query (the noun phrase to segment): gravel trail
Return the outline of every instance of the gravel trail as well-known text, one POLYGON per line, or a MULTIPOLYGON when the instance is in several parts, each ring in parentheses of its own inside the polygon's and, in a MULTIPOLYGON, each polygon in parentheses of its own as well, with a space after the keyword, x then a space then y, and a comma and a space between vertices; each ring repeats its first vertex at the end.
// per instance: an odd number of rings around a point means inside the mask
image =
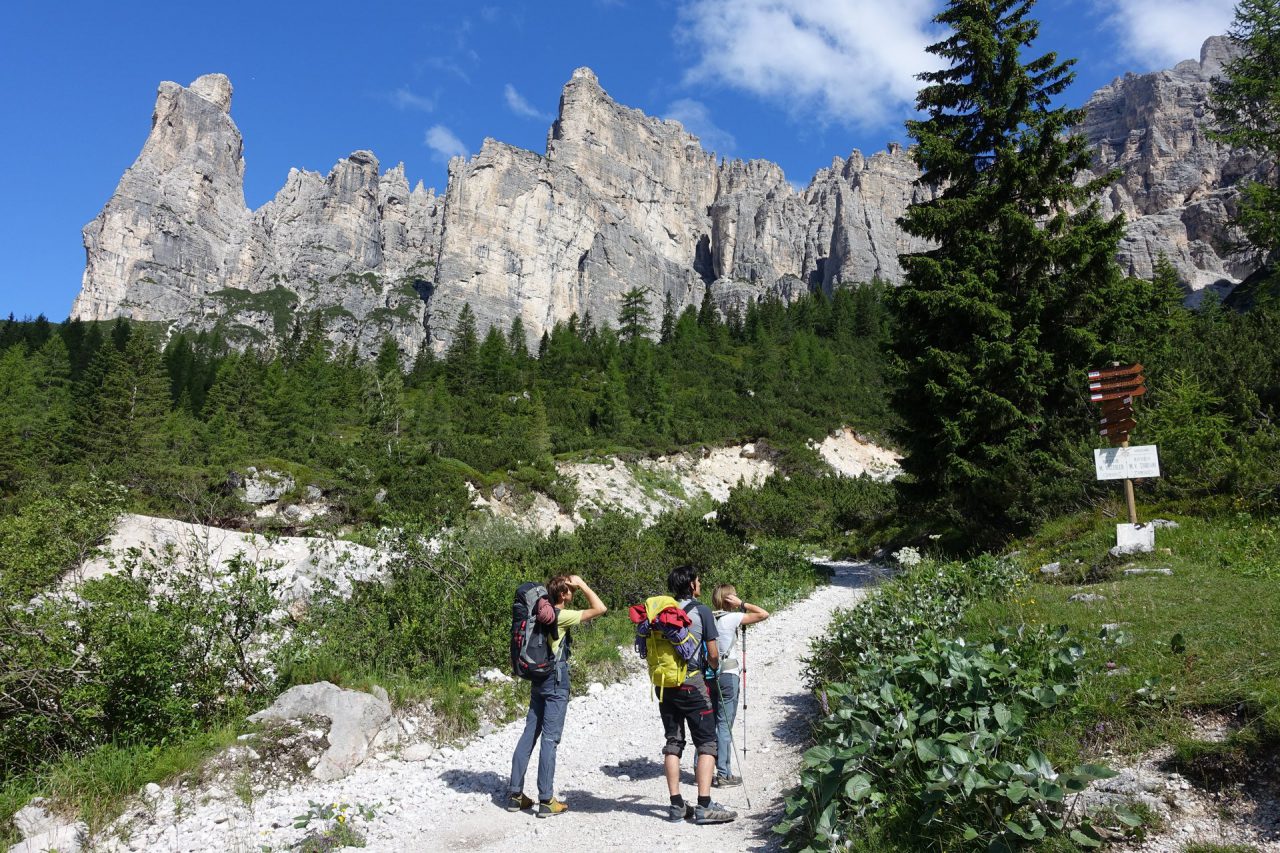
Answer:
MULTIPOLYGON (((229 796, 178 806, 167 796, 158 804, 150 825, 116 848, 182 851, 286 849, 304 833, 292 827, 292 818, 306 811, 309 801, 379 805, 375 819, 357 824, 367 835, 369 851, 459 850, 627 850, 649 848, 653 834, 661 832, 665 847, 680 850, 777 848, 771 829, 782 815, 782 794, 793 782, 806 741, 812 700, 802 684, 800 659, 807 653, 810 639, 825 632, 833 611, 860 602, 876 572, 865 564, 835 564, 832 583, 748 630, 748 709, 740 709, 735 734, 739 757, 746 744, 745 788, 713 789, 713 798, 740 812, 738 820, 728 825, 704 826, 665 823, 667 795, 659 752, 663 741, 656 700, 643 673, 571 702, 558 755, 557 792, 571 807, 565 815, 537 820, 530 812, 509 813, 503 808, 512 751, 524 725, 522 718, 457 750, 447 749, 424 763, 411 763, 392 757, 368 761, 346 778, 328 784, 313 781, 259 794, 249 807, 229 796)), ((692 745, 684 755, 684 795, 693 802, 692 745)), ((535 795, 537 752, 535 748, 524 790, 535 795)))

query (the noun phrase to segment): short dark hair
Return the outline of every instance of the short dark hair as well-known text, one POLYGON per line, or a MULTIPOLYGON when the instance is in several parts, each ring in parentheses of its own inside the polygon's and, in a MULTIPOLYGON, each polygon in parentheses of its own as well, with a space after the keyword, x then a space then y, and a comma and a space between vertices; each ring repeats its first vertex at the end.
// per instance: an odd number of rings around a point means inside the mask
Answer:
POLYGON ((547 585, 548 595, 554 607, 560 607, 564 598, 565 594, 571 592, 570 579, 567 575, 556 575, 549 579, 547 585))
POLYGON ((693 565, 685 564, 676 567, 669 574, 667 580, 667 587, 670 594, 678 598, 685 598, 692 597, 694 583, 698 578, 700 573, 693 565))

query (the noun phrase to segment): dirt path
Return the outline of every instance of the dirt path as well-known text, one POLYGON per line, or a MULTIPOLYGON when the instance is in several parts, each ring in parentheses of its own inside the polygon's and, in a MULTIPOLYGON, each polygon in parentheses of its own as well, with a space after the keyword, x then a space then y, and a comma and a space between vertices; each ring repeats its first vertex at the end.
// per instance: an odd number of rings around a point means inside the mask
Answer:
MULTIPOLYGON (((212 797, 174 809, 172 801, 159 803, 152 826, 113 848, 181 851, 286 849, 304 833, 292 827, 293 817, 307 811, 309 801, 379 805, 375 819, 358 825, 367 833, 369 851, 453 850, 628 850, 652 847, 649 837, 660 831, 670 849, 769 849, 777 846, 771 830, 782 814, 782 793, 793 783, 807 736, 811 700, 802 684, 800 659, 807 653, 810 639, 826 630, 832 611, 860 602, 874 573, 867 565, 838 565, 831 583, 749 631, 748 709, 739 715, 735 736, 739 752, 746 745, 745 788, 713 790, 713 797, 741 814, 733 824, 714 826, 665 823, 667 795, 659 753, 663 738, 656 702, 651 700, 647 677, 640 675, 571 702, 558 759, 557 790, 570 807, 568 814, 542 821, 527 813, 508 813, 503 807, 512 750, 523 728, 523 719, 426 762, 368 761, 346 778, 332 783, 311 782, 261 793, 248 807, 231 797, 212 797)), ((693 799, 690 747, 684 761, 685 798, 693 799)), ((525 786, 527 792, 536 792, 536 749, 525 786)))

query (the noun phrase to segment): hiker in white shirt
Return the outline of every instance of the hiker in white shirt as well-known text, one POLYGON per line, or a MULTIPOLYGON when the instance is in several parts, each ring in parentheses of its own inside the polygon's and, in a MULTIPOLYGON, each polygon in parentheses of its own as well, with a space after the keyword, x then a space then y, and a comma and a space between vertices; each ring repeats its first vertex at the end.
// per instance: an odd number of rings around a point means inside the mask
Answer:
POLYGON ((740 687, 740 680, 737 639, 739 629, 766 620, 770 614, 763 607, 741 601, 733 585, 721 584, 713 591, 712 600, 718 636, 721 664, 718 678, 717 727, 718 742, 716 772, 713 782, 714 787, 730 787, 742 784, 742 778, 731 773, 731 732, 736 716, 740 687))

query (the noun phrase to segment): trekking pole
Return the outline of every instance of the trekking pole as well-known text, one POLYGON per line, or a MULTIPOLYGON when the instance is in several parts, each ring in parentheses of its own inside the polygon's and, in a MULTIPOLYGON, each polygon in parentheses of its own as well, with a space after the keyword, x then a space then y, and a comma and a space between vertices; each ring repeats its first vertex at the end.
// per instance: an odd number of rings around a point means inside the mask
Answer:
MULTIPOLYGON (((748 706, 747 681, 747 630, 745 625, 742 626, 741 678, 743 736, 744 740, 743 751, 743 763, 745 763, 747 752, 747 710, 748 706)), ((736 743, 733 748, 736 750, 736 743)))
MULTIPOLYGON (((744 795, 748 809, 752 808, 746 777, 745 769, 741 760, 737 760, 744 795)), ((732 770, 732 760, 735 756, 736 750, 736 743, 733 734, 732 726, 728 726, 728 730, 731 746, 731 762, 730 767, 732 770)), ((717 694, 720 698, 720 704, 722 708, 724 704, 723 694, 718 679, 716 685, 717 694)), ((744 734, 745 732, 745 715, 744 717, 744 734)))

